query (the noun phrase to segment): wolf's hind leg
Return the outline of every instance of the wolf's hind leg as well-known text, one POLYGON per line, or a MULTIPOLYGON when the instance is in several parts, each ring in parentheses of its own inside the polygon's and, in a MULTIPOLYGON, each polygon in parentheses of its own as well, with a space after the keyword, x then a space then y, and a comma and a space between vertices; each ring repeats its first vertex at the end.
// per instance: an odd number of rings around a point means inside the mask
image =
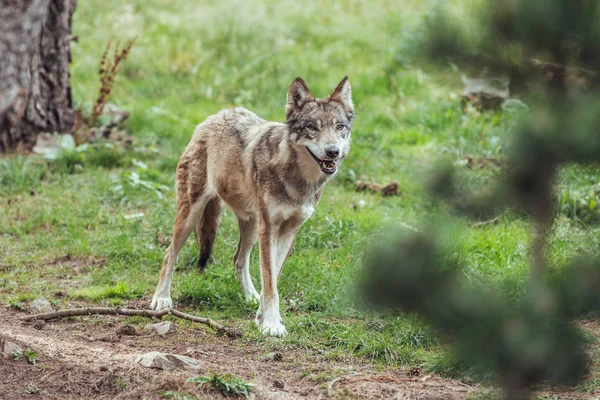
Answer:
POLYGON ((198 267, 201 273, 205 269, 211 254, 216 235, 220 222, 221 204, 221 200, 215 196, 206 205, 200 221, 195 228, 196 236, 200 250, 199 255, 198 267))
POLYGON ((259 303, 260 297, 253 284, 249 270, 249 263, 251 251, 258 238, 258 220, 256 217, 244 218, 238 217, 238 224, 240 233, 240 237, 237 249, 234 258, 234 263, 237 272, 238 280, 244 292, 245 297, 247 301, 255 300, 259 303))
POLYGON ((178 202, 177 213, 173 230, 173 236, 172 241, 167 250, 160 273, 159 281, 152 300, 151 308, 157 310, 166 309, 172 307, 171 290, 171 285, 178 254, 192 231, 197 224, 203 213, 208 199, 202 196, 197 202, 190 206, 188 202, 178 202))

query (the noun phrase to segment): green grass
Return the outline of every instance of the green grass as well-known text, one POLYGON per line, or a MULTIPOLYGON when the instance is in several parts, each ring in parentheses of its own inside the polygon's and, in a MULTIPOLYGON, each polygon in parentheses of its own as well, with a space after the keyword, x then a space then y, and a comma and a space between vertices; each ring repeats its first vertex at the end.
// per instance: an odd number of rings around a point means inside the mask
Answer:
POLYGON ((247 382, 241 378, 233 376, 229 374, 222 375, 217 373, 210 376, 196 376, 187 379, 187 382, 195 383, 201 388, 203 388, 208 391, 216 390, 221 392, 226 396, 232 395, 237 396, 242 396, 247 399, 254 388, 254 384, 247 382))
MULTIPOLYGON (((302 348, 340 359, 355 356, 388 366, 425 363, 430 370, 450 375, 465 368, 449 360, 433 332, 415 318, 399 315, 380 317, 363 307, 355 285, 366 249, 403 223, 422 229, 441 216, 453 224, 447 234, 451 253, 467 266, 464 279, 482 282, 513 298, 522 293, 527 272, 527 249, 531 231, 529 222, 511 213, 502 214, 496 223, 473 228, 428 197, 424 188, 428 172, 441 155, 458 162, 466 155, 497 156, 506 148, 515 122, 510 114, 463 114, 460 105, 460 72, 442 71, 413 61, 414 45, 427 2, 390 0, 299 2, 275 0, 179 2, 107 0, 103 2, 79 2, 74 19, 74 33, 80 41, 73 44, 72 83, 74 101, 88 111, 98 91, 97 66, 107 40, 136 38, 136 43, 116 82, 111 102, 132 114, 127 127, 135 139, 131 151, 100 143, 79 154, 67 154, 52 162, 34 157, 11 157, 0 160, 0 301, 7 307, 41 295, 49 298, 58 291, 98 304, 142 297, 150 303, 165 249, 159 237, 170 234, 175 213, 174 173, 177 161, 198 122, 225 107, 243 105, 267 119, 283 120, 286 90, 297 75, 304 77, 315 96, 326 96, 346 73, 350 76, 357 114, 350 157, 342 166, 339 177, 327 187, 317 211, 301 230, 280 282, 283 317, 291 336, 278 342, 265 339, 252 325, 254 308, 243 302, 231 260, 237 244, 237 227, 231 211, 224 212, 212 262, 204 275, 196 271, 197 244, 191 238, 180 255, 172 293, 177 304, 245 329, 245 343, 268 349, 282 347, 302 348), (402 196, 387 198, 353 191, 356 178, 385 183, 398 179, 402 196), (82 261, 78 270, 51 262, 67 254, 82 261), (103 260, 101 267, 85 262, 90 255, 103 260)), ((561 263, 578 252, 598 250, 600 232, 595 204, 598 169, 567 168, 559 181, 561 216, 553 232, 549 253, 552 271, 558 274, 561 263)), ((496 176, 486 169, 460 172, 470 187, 487 186, 496 176)), ((251 258, 253 277, 258 284, 258 256, 256 248, 251 258)), ((70 297, 57 299, 57 305, 67 306, 70 297)))
POLYGON ((141 297, 144 291, 141 287, 130 287, 126 284, 120 282, 113 285, 90 286, 75 290, 71 292, 70 296, 77 299, 85 299, 95 301, 103 299, 133 299, 141 297))

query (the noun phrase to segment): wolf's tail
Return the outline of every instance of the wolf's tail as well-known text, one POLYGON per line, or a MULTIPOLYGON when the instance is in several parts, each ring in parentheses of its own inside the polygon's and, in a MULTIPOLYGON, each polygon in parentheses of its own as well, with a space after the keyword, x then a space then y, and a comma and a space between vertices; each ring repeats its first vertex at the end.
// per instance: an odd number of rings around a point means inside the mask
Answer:
POLYGON ((205 269, 211 254, 214 242, 220 221, 221 205, 221 201, 217 196, 208 202, 206 206, 202 217, 196 228, 196 234, 200 250, 199 256, 198 267, 201 272, 205 269))

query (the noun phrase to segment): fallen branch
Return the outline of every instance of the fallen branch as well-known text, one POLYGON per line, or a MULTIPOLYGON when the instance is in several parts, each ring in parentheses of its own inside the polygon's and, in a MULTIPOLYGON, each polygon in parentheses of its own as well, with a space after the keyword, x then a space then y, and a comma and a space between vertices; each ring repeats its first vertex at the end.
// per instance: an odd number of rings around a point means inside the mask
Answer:
POLYGON ((340 381, 343 380, 347 379, 347 377, 338 377, 329 382, 327 389, 327 392, 329 397, 333 397, 335 393, 333 389, 334 385, 340 381))
POLYGON ((499 217, 496 217, 490 220, 474 223, 470 224, 471 229, 472 228, 476 228, 484 226, 491 224, 495 224, 498 223, 499 219, 499 217))
POLYGON ((214 329, 219 333, 224 334, 231 338, 238 338, 242 336, 241 332, 236 329, 226 327, 209 318, 196 316, 184 313, 178 310, 171 308, 159 311, 151 310, 137 310, 121 308, 90 307, 88 308, 81 308, 61 310, 54 312, 43 313, 25 316, 21 318, 22 321, 27 322, 39 320, 45 321, 75 316, 106 315, 140 316, 160 319, 167 315, 172 315, 179 318, 208 325, 214 329))

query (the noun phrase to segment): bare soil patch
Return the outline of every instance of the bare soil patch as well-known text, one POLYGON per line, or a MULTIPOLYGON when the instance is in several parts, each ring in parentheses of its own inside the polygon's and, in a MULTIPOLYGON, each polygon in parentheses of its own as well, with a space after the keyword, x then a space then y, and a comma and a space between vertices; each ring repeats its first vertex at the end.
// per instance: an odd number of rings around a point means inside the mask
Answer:
POLYGON ((198 389, 196 385, 184 382, 191 374, 183 371, 168 372, 144 368, 134 362, 138 356, 151 351, 156 351, 187 355, 200 361, 205 373, 231 373, 256 384, 255 397, 259 399, 284 399, 338 397, 363 399, 406 398, 439 399, 462 399, 475 390, 475 387, 437 377, 409 376, 401 369, 383 373, 374 371, 371 365, 357 360, 331 361, 321 354, 311 354, 301 351, 279 350, 275 357, 265 357, 265 349, 216 335, 204 327, 184 327, 178 324, 174 333, 162 337, 138 328, 135 335, 121 335, 122 317, 89 317, 33 324, 23 324, 18 318, 25 314, 12 310, 1 309, 0 336, 19 343, 22 347, 35 350, 39 356, 37 365, 10 359, 0 359, 0 398, 27 399, 40 395, 46 399, 67 399, 92 398, 103 399, 159 399, 159 392, 176 390, 205 397, 210 395, 198 389))
MULTIPOLYGON (((335 361, 322 354, 312 354, 301 351, 280 349, 268 356, 263 348, 220 336, 203 326, 183 326, 177 323, 174 332, 162 337, 137 326, 133 334, 123 334, 123 318, 110 316, 75 318, 44 323, 24 324, 18 319, 25 314, 14 310, 0 309, 0 337, 17 342, 23 347, 35 350, 39 354, 37 366, 24 362, 0 357, 0 398, 13 399, 43 398, 48 399, 161 399, 160 392, 179 391, 205 398, 219 397, 217 392, 208 393, 185 381, 192 374, 184 371, 168 372, 145 368, 135 363, 137 356, 152 351, 158 351, 186 355, 200 361, 203 373, 229 373, 255 383, 257 388, 252 396, 258 399, 341 398, 368 399, 464 399, 479 389, 476 385, 424 374, 414 369, 392 368, 384 372, 376 371, 373 365, 354 359, 335 361)), ((560 398, 583 399, 592 397, 579 393, 559 391, 560 398)))

